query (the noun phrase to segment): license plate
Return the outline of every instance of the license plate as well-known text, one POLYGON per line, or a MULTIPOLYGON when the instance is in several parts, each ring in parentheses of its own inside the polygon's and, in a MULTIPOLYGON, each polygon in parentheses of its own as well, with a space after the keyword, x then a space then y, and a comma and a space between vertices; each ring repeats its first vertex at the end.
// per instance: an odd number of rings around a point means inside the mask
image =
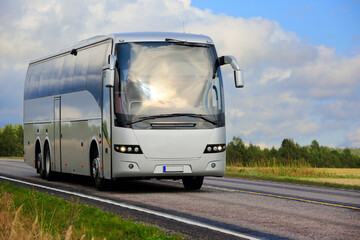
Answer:
POLYGON ((163 166, 163 170, 164 174, 166 172, 182 172, 184 171, 183 166, 163 166))

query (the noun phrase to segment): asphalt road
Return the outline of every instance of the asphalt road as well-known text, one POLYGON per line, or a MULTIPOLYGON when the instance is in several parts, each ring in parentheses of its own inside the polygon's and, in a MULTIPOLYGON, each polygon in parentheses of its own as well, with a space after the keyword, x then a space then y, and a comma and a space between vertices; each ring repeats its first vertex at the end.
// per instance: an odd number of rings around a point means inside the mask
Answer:
POLYGON ((104 210, 115 213, 121 216, 139 221, 157 225, 168 231, 174 231, 194 239, 251 239, 251 237, 263 239, 360 239, 360 191, 345 190, 265 181, 232 178, 205 178, 204 185, 200 191, 189 192, 184 190, 180 181, 161 181, 157 180, 141 181, 121 181, 113 183, 110 189, 104 192, 98 192, 91 184, 89 178, 64 175, 51 182, 41 179, 34 169, 29 167, 20 160, 14 160, 0 159, 0 180, 30 187, 27 183, 37 184, 36 189, 67 199, 74 195, 78 196, 83 203, 97 206, 104 210))

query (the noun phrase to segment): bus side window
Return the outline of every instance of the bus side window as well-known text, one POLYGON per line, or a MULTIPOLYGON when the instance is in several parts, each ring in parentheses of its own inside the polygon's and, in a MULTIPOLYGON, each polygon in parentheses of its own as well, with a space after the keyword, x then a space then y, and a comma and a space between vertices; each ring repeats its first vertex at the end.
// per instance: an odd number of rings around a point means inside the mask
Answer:
POLYGON ((39 96, 39 84, 41 69, 42 65, 40 64, 36 64, 36 65, 32 67, 32 72, 29 83, 28 95, 29 99, 36 98, 40 97, 39 96))
POLYGON ((76 57, 70 54, 65 57, 63 68, 61 75, 60 90, 61 93, 67 93, 72 91, 72 83, 74 70, 76 57))
POLYGON ((73 78, 73 85, 72 90, 74 91, 78 91, 85 90, 86 86, 86 74, 88 69, 88 65, 90 54, 90 50, 88 49, 84 49, 86 50, 79 51, 76 57, 76 61, 74 73, 73 78))
POLYGON ((29 98, 29 93, 30 83, 30 79, 33 67, 30 67, 29 65, 27 72, 24 88, 24 100, 30 99, 29 98))
POLYGON ((92 93, 99 105, 100 107, 101 105, 102 83, 102 68, 104 64, 107 46, 105 44, 101 44, 103 45, 96 46, 91 49, 90 57, 89 59, 86 80, 86 87, 89 92, 92 93))
POLYGON ((51 62, 53 61, 48 61, 44 63, 43 62, 42 70, 40 76, 39 93, 39 97, 43 97, 48 96, 48 91, 49 81, 51 70, 51 62))
POLYGON ((60 82, 61 74, 63 66, 64 57, 58 57, 60 58, 53 59, 52 62, 53 62, 52 65, 49 83, 49 95, 55 95, 60 93, 60 82))

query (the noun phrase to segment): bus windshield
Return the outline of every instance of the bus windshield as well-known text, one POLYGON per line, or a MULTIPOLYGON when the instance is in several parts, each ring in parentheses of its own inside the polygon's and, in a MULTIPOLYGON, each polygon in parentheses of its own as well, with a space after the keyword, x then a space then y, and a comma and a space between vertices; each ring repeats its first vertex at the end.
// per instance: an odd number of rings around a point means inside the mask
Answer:
POLYGON ((118 75, 115 81, 114 93, 115 125, 129 127, 143 127, 155 121, 188 122, 202 122, 197 126, 211 127, 224 125, 224 105, 223 90, 220 69, 213 69, 218 68, 216 51, 213 45, 184 43, 176 42, 157 42, 121 43, 116 45, 116 52, 118 60, 118 75))

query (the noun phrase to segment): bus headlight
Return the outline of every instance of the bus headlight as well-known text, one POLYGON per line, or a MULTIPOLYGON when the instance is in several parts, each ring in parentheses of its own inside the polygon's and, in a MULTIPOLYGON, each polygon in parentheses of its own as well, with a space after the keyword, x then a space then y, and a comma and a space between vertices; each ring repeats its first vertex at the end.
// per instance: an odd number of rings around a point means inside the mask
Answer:
POLYGON ((142 154, 142 150, 141 150, 140 146, 136 145, 114 145, 114 150, 117 152, 132 154, 142 154))
POLYGON ((226 144, 208 144, 205 149, 204 152, 205 153, 215 153, 224 152, 226 149, 226 144))

